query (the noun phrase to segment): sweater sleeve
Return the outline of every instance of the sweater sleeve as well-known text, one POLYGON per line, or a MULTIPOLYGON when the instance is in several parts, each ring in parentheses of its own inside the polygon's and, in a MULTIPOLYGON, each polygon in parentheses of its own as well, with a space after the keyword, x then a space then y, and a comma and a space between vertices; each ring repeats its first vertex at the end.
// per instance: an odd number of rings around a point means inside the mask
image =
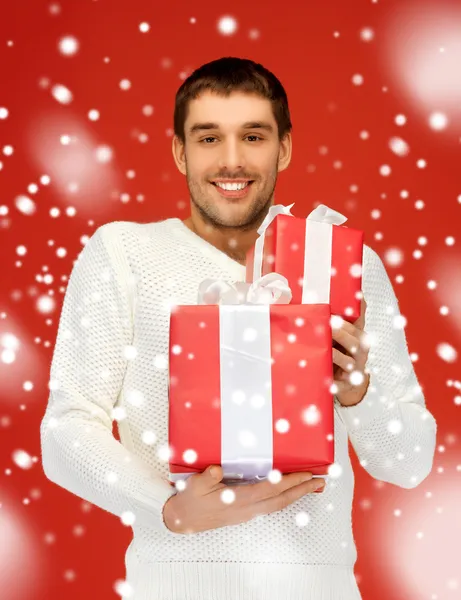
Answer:
POLYGON ((130 268, 122 250, 116 222, 106 224, 98 228, 81 251, 71 273, 63 303, 51 367, 48 404, 40 426, 42 465, 47 478, 68 491, 119 517, 126 512, 134 514, 135 522, 174 535, 163 522, 163 507, 168 498, 177 491, 174 487, 115 439, 112 433, 113 410, 120 394, 128 360, 133 359, 132 336, 132 313, 130 268))
POLYGON ((343 407, 335 396, 335 407, 346 426, 351 443, 361 464, 372 477, 408 489, 418 486, 431 472, 435 452, 437 424, 433 416, 426 408, 423 392, 418 382, 408 350, 407 343, 397 299, 383 263, 375 251, 365 245, 362 284, 363 295, 367 305, 364 328, 369 338, 369 352, 366 369, 370 376, 369 386, 366 395, 359 404, 351 407, 343 407))

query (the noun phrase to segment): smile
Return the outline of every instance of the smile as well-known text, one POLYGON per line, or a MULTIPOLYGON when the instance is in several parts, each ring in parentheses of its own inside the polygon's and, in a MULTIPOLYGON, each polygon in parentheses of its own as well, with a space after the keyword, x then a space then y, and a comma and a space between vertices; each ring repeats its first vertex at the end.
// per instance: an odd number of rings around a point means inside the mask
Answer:
POLYGON ((219 184, 211 181, 212 184, 220 195, 226 198, 243 198, 248 194, 251 187, 253 181, 248 181, 250 182, 235 184, 219 184))

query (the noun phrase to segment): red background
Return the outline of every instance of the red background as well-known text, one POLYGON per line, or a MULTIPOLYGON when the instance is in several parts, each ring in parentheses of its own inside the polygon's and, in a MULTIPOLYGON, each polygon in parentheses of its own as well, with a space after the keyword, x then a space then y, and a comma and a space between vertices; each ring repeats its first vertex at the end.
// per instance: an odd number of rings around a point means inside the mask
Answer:
POLYGON ((201 64, 225 55, 248 57, 265 65, 280 78, 288 94, 293 124, 294 153, 291 166, 278 177, 276 203, 295 203, 294 215, 305 215, 319 201, 349 216, 348 225, 365 231, 365 242, 381 254, 407 321, 406 334, 428 407, 438 421, 438 445, 432 474, 417 489, 405 490, 372 480, 353 455, 356 483, 353 522, 359 556, 356 574, 364 599, 449 600, 461 597, 461 569, 459 559, 461 478, 459 360, 445 360, 436 349, 442 342, 457 348, 461 333, 461 253, 457 234, 461 221, 461 182, 459 174, 461 130, 461 8, 456 1, 339 0, 272 3, 235 0, 222 10, 217 2, 89 0, 49 2, 25 0, 3 4, 0 22, 0 223, 2 271, 0 297, 0 585, 4 599, 117 598, 116 582, 124 578, 124 553, 132 534, 119 520, 47 481, 40 466, 39 426, 47 402, 49 369, 67 277, 84 240, 101 224, 115 220, 151 221, 172 216, 187 217, 189 198, 184 178, 177 172, 171 153, 174 94, 184 78, 201 64), (79 41, 79 50, 70 57, 59 52, 59 39, 70 34, 79 41), (74 95, 70 104, 60 104, 50 92, 55 84, 66 85, 74 95), (394 135, 408 142, 409 153, 399 157, 388 145, 394 135), (16 197, 26 195, 36 203, 33 215, 17 209, 16 197), (97 146, 109 146, 114 154, 108 163, 95 160, 97 146), (228 35, 217 24, 227 15, 236 19, 237 29, 228 35), (439 110, 448 118, 445 128, 434 128, 429 116, 439 110), (401 250, 402 262, 395 266, 386 259, 389 249, 401 250), (95 122, 87 117, 93 108, 101 114, 95 122), (13 459, 19 449, 31 462, 13 459), (119 88, 123 78, 132 82, 129 90, 119 88), (381 175, 380 166, 390 165, 390 176, 381 175), (398 126, 394 118, 405 114, 406 124, 398 126), (355 74, 363 75, 363 85, 352 83, 355 74), (150 24, 148 33, 139 30, 142 21, 150 24), (51 177, 49 186, 40 182, 44 174, 51 177), (150 116, 142 111, 147 104, 154 108, 150 116), (60 142, 62 135, 71 136, 69 145, 60 142), (372 39, 360 33, 371 27, 372 39))

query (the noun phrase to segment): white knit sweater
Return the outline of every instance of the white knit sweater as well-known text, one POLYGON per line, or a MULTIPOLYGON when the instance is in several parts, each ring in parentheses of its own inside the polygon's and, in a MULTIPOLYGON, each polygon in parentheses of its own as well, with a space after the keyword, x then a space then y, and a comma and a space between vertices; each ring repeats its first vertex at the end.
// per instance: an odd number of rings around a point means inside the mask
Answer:
POLYGON ((188 229, 179 218, 150 223, 112 222, 99 227, 86 244, 72 270, 63 305, 51 367, 49 402, 40 428, 43 469, 49 480, 116 516, 134 517, 133 536, 125 557, 128 599, 152 600, 360 600, 353 570, 356 554, 351 521, 354 477, 348 452, 348 437, 363 467, 377 479, 408 489, 417 486, 431 471, 436 441, 436 422, 427 408, 410 359, 403 329, 393 325, 400 309, 382 261, 372 249, 365 245, 362 288, 367 305, 365 328, 372 342, 369 354, 370 384, 366 397, 355 407, 343 408, 335 398, 335 466, 323 494, 309 494, 282 510, 238 525, 188 535, 171 533, 162 520, 163 504, 176 490, 168 481, 168 370, 169 308, 175 304, 196 304, 198 284, 207 277, 236 281, 245 279, 245 268, 188 229), (112 436, 112 422, 116 419, 121 443, 112 436))

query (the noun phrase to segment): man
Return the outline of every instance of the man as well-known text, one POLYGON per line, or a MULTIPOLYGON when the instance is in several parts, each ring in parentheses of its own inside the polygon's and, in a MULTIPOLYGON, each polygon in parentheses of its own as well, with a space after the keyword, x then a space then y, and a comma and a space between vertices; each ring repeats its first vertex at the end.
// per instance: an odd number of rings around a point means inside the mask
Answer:
POLYGON ((87 243, 72 271, 63 305, 51 369, 49 404, 41 426, 43 465, 48 479, 132 524, 134 536, 126 555, 127 578, 134 600, 298 600, 357 600, 361 597, 353 574, 356 552, 351 523, 354 478, 348 453, 349 438, 363 466, 375 478, 405 488, 414 488, 430 474, 435 448, 436 424, 426 405, 409 356, 403 329, 393 326, 400 308, 381 260, 367 245, 364 250, 362 315, 354 325, 344 322, 334 331, 335 401, 335 463, 322 493, 313 493, 325 480, 312 478, 309 473, 291 473, 276 483, 265 481, 232 487, 232 502, 224 501, 223 468, 214 464, 176 489, 168 481, 168 377, 169 313, 174 305, 196 303, 198 286, 206 278, 245 280, 245 253, 257 239, 257 230, 273 201, 278 173, 289 166, 292 149, 291 124, 286 94, 279 80, 263 66, 246 59, 225 58, 204 65, 183 82, 175 99, 173 153, 178 170, 187 177, 192 213, 185 221, 175 218, 153 223, 113 222, 99 227, 87 243), (112 420, 117 419, 121 444, 112 435, 112 420), (363 375, 352 384, 348 375, 353 371, 363 375))

